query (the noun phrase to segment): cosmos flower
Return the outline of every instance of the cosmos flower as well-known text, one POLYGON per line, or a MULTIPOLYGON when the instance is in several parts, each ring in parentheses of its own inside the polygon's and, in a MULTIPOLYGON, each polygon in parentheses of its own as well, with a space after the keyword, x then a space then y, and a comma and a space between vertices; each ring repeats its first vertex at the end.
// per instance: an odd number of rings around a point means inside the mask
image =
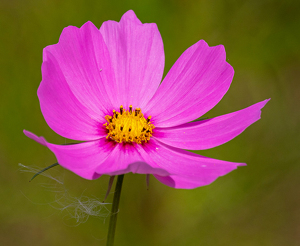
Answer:
POLYGON ((133 11, 127 11, 119 22, 111 21, 104 22, 99 30, 89 21, 80 28, 69 26, 64 29, 57 44, 47 46, 43 52, 42 79, 38 92, 41 110, 48 125, 58 134, 66 138, 83 141, 82 143, 69 145, 59 145, 48 143, 45 139, 25 130, 27 136, 48 147, 55 155, 60 165, 86 179, 95 179, 103 175, 118 175, 130 172, 142 174, 151 174, 162 183, 171 187, 189 189, 209 184, 219 177, 245 164, 212 159, 192 153, 183 149, 200 150, 212 148, 231 140, 260 118, 261 110, 268 100, 263 101, 241 110, 214 118, 192 122, 203 115, 216 105, 228 90, 234 74, 233 68, 226 62, 226 55, 223 45, 210 47, 202 39, 190 47, 182 54, 162 81, 164 65, 164 51, 162 39, 156 25, 152 23, 142 24, 133 11))

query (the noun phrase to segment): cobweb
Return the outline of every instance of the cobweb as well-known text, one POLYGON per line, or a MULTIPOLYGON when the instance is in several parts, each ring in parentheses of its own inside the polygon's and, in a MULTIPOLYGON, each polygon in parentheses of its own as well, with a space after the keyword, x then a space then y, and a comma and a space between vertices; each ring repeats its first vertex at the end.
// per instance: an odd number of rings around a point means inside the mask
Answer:
MULTIPOLYGON (((46 177, 50 179, 51 183, 45 183, 39 184, 49 192, 55 193, 55 198, 53 202, 48 202, 49 205, 56 209, 67 214, 63 217, 66 219, 73 219, 76 221, 76 225, 86 222, 90 216, 100 218, 106 218, 110 215, 110 211, 106 207, 107 203, 102 202, 100 199, 93 197, 89 197, 82 194, 82 195, 78 197, 72 196, 66 188, 64 182, 63 175, 58 175, 54 176, 48 170, 44 172, 39 174, 46 177)), ((26 166, 20 163, 19 162, 20 172, 27 172, 35 174, 41 170, 41 168, 30 166, 26 166)))

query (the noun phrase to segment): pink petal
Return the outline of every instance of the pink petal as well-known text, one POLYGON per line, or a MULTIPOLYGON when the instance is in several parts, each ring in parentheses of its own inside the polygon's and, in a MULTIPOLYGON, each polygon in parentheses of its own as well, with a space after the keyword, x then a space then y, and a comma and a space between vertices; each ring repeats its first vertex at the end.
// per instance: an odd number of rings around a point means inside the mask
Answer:
POLYGON ((133 11, 131 10, 124 14, 119 23, 114 21, 107 21, 103 23, 100 29, 109 51, 116 78, 116 87, 115 107, 122 105, 126 108, 130 105, 137 107, 143 108, 154 94, 161 81, 164 67, 164 52, 162 39, 155 23, 147 24, 142 24, 133 11))
POLYGON ((131 172, 133 173, 148 174, 168 175, 168 173, 158 165, 154 163, 155 164, 150 165, 145 162, 140 153, 146 154, 142 147, 136 144, 135 145, 127 144, 118 144, 105 138, 101 138, 97 140, 78 144, 66 145, 57 145, 49 143, 42 137, 39 137, 32 133, 24 130, 25 135, 43 145, 47 146, 55 155, 59 164, 80 176, 87 179, 95 179, 104 174, 111 175, 118 175, 131 172))
POLYGON ((32 139, 42 145, 47 146, 48 142, 46 141, 44 137, 40 136, 42 137, 39 137, 34 134, 33 133, 26 130, 23 130, 23 133, 28 137, 32 139))
POLYGON ((144 174, 153 174, 161 182, 171 187, 177 188, 190 189, 209 184, 220 176, 224 175, 240 166, 245 164, 229 162, 207 158, 196 154, 168 146, 152 138, 149 143, 142 145, 118 144, 104 138, 94 141, 70 145, 57 145, 49 143, 42 137, 38 137, 32 133, 24 130, 25 135, 42 144, 48 147, 55 155, 59 164, 80 176, 87 179, 95 179, 104 174, 111 175, 118 175, 130 172, 144 174))
POLYGON ((89 21, 80 28, 70 26, 64 29, 60 37, 59 43, 45 48, 43 56, 44 60, 42 67, 42 81, 38 90, 38 94, 42 112, 49 126, 57 133, 67 138, 82 140, 89 140, 96 139, 104 133, 99 127, 105 122, 104 117, 108 112, 111 113, 112 109, 111 99, 113 96, 112 92, 114 88, 114 74, 111 65, 108 51, 99 30, 89 21))
POLYGON ((270 99, 268 99, 241 110, 235 112, 210 119, 196 122, 188 123, 180 126, 168 128, 155 128, 155 138, 165 143, 174 147, 186 149, 199 150, 207 149, 215 147, 225 143, 242 133, 245 129, 256 121, 260 119, 261 110, 270 99))
POLYGON ((226 62, 225 48, 221 45, 213 47, 209 47, 205 41, 201 40, 186 50, 175 63, 165 78, 154 96, 143 111, 148 115, 151 114, 153 123, 157 127, 169 127, 179 125, 194 120, 207 112, 217 104, 228 90, 234 74, 233 68, 226 62))
POLYGON ((24 130, 24 134, 29 137, 41 144, 47 146, 55 155, 59 164, 65 168, 70 170, 80 176, 87 179, 96 179, 102 175, 96 173, 95 171, 100 164, 109 156, 114 149, 116 144, 111 141, 107 141, 105 137, 98 140, 81 143, 77 144, 65 145, 57 145, 49 143, 42 137, 39 137, 30 132, 24 130))
POLYGON ((113 151, 107 159, 97 168, 96 172, 100 174, 117 175, 132 172, 132 173, 147 174, 169 175, 169 173, 162 168, 158 163, 146 163, 143 157, 149 155, 145 151, 141 145, 135 144, 117 144, 116 148, 113 151))
POLYGON ((157 179, 164 184, 174 188, 190 189, 210 184, 220 176, 222 176, 230 172, 240 166, 245 164, 241 163, 237 163, 218 160, 205 157, 183 150, 166 145, 152 138, 149 143, 144 145, 145 152, 141 154, 143 158, 149 165, 153 165, 155 163, 171 175, 163 175, 153 174, 157 179))

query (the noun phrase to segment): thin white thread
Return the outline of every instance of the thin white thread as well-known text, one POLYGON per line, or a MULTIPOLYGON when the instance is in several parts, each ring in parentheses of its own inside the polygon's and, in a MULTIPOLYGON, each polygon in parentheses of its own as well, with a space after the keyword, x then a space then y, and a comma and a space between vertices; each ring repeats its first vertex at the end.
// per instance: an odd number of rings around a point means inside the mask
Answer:
MULTIPOLYGON (((26 166, 20 163, 18 164, 20 168, 19 171, 21 172, 25 172, 34 173, 34 174, 40 171, 41 169, 41 168, 26 166)), ((58 183, 63 185, 63 181, 59 179, 53 177, 49 172, 46 171, 38 175, 41 175, 49 178, 57 182, 58 183)))
MULTIPOLYGON (((54 201, 43 204, 39 203, 38 204, 43 205, 47 204, 56 209, 62 212, 67 212, 67 215, 64 216, 65 219, 74 219, 76 222, 75 226, 76 226, 87 221, 90 216, 99 218, 103 217, 104 219, 110 215, 110 211, 104 206, 109 203, 104 203, 99 199, 82 195, 78 197, 73 196, 69 193, 64 184, 63 177, 54 177, 50 174, 50 170, 46 170, 46 171, 40 174, 50 179, 50 181, 56 181, 53 183, 40 183, 41 186, 45 188, 49 192, 55 193, 55 197, 54 201)), ((37 173, 42 169, 36 167, 26 166, 20 163, 19 164, 20 168, 19 171, 22 172, 37 173)), ((27 199, 36 204, 27 197, 27 199)), ((21 193, 25 196, 23 192, 21 193)))

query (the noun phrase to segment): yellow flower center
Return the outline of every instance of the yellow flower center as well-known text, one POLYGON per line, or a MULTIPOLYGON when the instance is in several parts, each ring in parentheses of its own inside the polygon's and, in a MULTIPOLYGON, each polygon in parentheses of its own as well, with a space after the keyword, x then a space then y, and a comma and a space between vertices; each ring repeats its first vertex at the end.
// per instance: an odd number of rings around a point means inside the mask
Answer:
POLYGON ((148 142, 153 133, 154 125, 150 122, 151 116, 146 119, 142 113, 140 108, 136 108, 133 112, 131 105, 128 111, 121 106, 120 107, 120 112, 113 110, 113 116, 108 115, 104 116, 107 122, 104 125, 108 131, 106 138, 109 138, 119 143, 126 142, 135 142, 139 144, 148 142))

